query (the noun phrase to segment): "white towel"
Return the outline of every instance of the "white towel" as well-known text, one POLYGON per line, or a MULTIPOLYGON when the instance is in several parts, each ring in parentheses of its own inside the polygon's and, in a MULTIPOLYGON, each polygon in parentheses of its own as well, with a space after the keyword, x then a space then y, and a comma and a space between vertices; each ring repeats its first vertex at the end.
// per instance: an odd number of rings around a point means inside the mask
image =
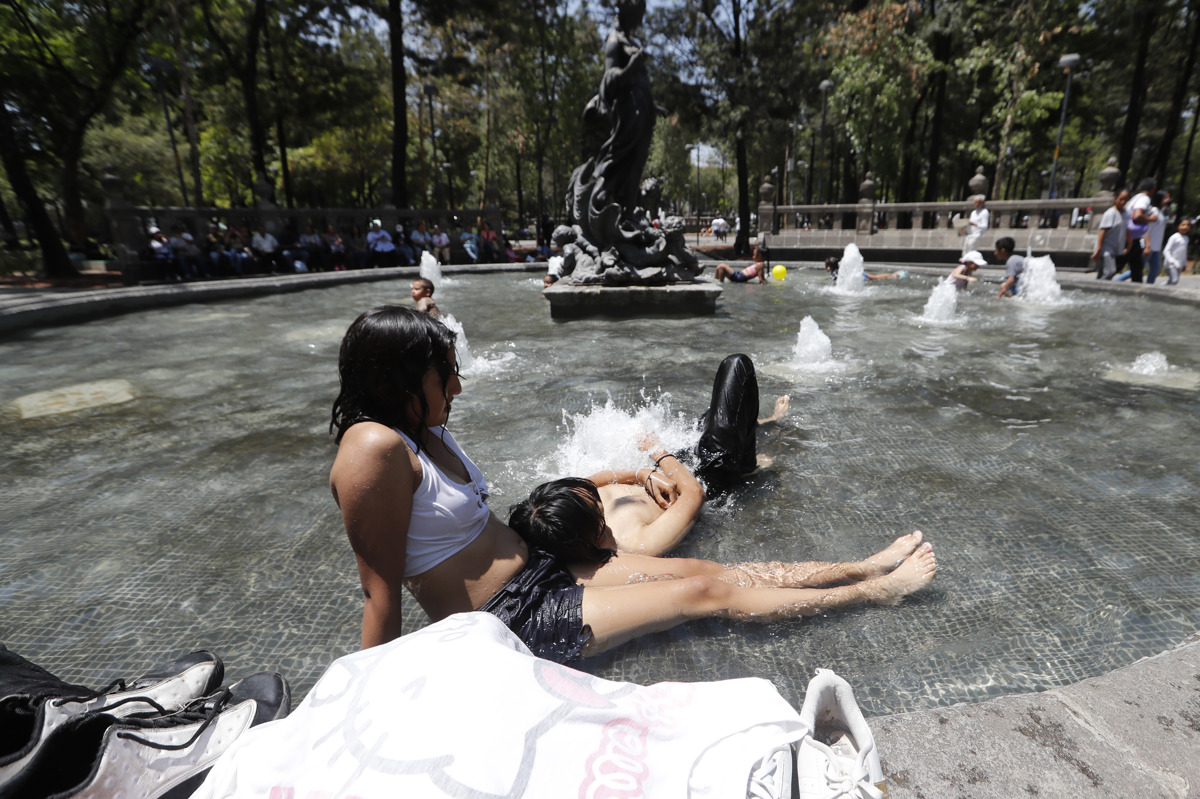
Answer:
POLYGON ((802 738, 806 731, 798 715, 769 682, 758 678, 642 686, 605 680, 532 656, 524 645, 490 613, 458 614, 398 640, 336 660, 290 717, 248 730, 220 759, 194 798, 243 797, 266 799, 507 796, 512 797, 745 797, 750 767, 768 751, 802 738))

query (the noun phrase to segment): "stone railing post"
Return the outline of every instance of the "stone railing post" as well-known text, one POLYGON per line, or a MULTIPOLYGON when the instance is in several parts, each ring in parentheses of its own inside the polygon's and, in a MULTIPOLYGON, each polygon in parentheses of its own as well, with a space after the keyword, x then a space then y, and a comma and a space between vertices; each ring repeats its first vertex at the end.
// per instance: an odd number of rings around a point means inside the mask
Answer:
POLYGON ((872 173, 868 172, 859 188, 859 198, 856 211, 856 235, 872 235, 875 231, 874 220, 875 194, 877 185, 873 180, 872 173))

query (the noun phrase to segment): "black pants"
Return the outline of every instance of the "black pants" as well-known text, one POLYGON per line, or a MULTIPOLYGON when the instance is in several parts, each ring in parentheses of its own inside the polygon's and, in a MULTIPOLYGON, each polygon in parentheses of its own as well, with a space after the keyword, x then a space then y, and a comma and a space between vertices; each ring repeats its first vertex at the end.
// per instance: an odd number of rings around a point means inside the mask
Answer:
POLYGON ((745 474, 754 470, 756 463, 755 439, 759 406, 759 391, 753 363, 745 354, 733 354, 723 360, 716 373, 709 409, 701 419, 702 434, 696 446, 695 456, 700 462, 695 474, 705 483, 708 495, 716 495, 729 489, 745 474))
POLYGON ((1131 274, 1131 282, 1143 283, 1143 239, 1133 239, 1128 256, 1127 264, 1131 274))

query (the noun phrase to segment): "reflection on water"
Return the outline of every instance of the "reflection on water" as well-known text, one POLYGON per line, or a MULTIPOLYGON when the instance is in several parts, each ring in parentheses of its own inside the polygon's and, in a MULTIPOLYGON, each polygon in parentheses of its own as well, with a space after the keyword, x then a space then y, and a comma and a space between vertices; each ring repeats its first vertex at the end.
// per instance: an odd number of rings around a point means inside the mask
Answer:
MULTIPOLYGON (((792 269, 785 283, 729 287, 711 318, 551 321, 538 276, 490 275, 446 279, 437 286, 438 305, 464 328, 477 367, 467 372, 450 426, 489 478, 498 515, 545 478, 637 462, 631 437, 653 427, 673 446, 686 446, 709 397, 713 372, 723 355, 745 351, 758 365, 764 415, 777 395, 792 394, 791 415, 760 433, 760 450, 775 462, 726 499, 710 505, 677 554, 723 561, 849 559, 872 553, 902 533, 921 528, 939 550, 939 574, 933 588, 893 608, 860 608, 767 627, 722 620, 699 622, 636 641, 585 666, 606 677, 644 681, 766 676, 798 705, 813 669, 826 666, 847 677, 871 715, 1070 683, 1160 651, 1200 628, 1200 426, 1195 385, 1165 379, 1197 370, 1188 307, 1069 294, 1071 302, 1053 306, 998 300, 983 290, 957 295, 958 326, 914 326, 936 284, 932 279, 888 281, 849 300, 830 291, 823 271, 792 269), (853 366, 814 374, 793 363, 805 315, 832 339, 831 361, 853 366), (1110 376, 1154 351, 1163 357, 1143 385, 1110 376)), ((408 298, 407 280, 205 306, 190 306, 35 332, 0 344, 0 519, 0 641, 67 679, 98 685, 199 646, 225 657, 232 677, 270 668, 287 674, 302 697, 329 661, 357 647, 361 605, 354 563, 326 484, 334 447, 327 431, 340 332, 366 307, 408 298), (11 402, 37 392, 118 379, 129 383, 129 401, 25 420, 11 402)), ((424 624, 420 610, 408 603, 406 628, 424 624)))

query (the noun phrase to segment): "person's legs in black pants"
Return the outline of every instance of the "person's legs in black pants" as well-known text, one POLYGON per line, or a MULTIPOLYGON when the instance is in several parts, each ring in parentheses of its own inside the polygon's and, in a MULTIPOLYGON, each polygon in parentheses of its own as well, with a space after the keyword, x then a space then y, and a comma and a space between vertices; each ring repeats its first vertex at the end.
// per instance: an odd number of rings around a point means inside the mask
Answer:
POLYGON ((724 359, 717 370, 709 409, 701 419, 702 434, 696 447, 696 456, 700 463, 695 473, 705 483, 709 496, 718 494, 733 486, 742 476, 756 469, 756 453, 755 440, 759 407, 759 392, 754 366, 750 358, 743 354, 733 354, 724 359))

